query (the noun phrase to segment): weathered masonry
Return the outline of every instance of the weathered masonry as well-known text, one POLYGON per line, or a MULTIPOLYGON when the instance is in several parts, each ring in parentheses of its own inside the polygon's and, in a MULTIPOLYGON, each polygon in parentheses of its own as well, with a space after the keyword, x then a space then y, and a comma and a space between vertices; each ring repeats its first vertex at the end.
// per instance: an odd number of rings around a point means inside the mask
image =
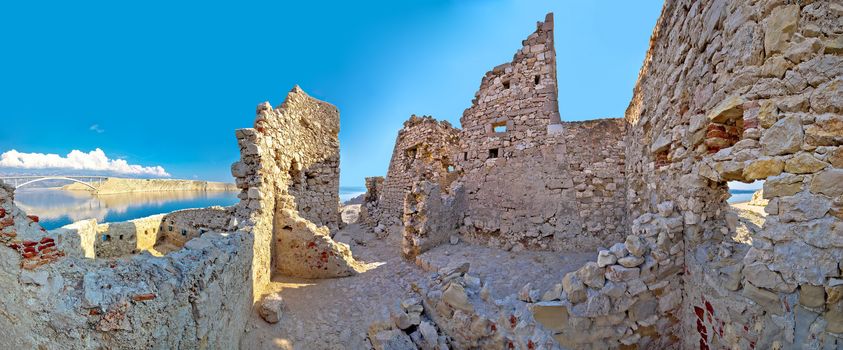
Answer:
POLYGON ((0 314, 0 332, 9 347, 82 349, 142 347, 147 348, 237 348, 250 313, 273 273, 309 278, 355 275, 358 264, 352 257, 348 246, 331 240, 330 231, 338 227, 338 112, 335 106, 312 98, 295 86, 281 106, 273 109, 268 103, 259 105, 255 127, 236 131, 242 159, 231 167, 240 191, 241 202, 229 208, 217 207, 185 210, 119 223, 97 224, 95 220, 85 220, 51 231, 42 230, 36 217, 28 217, 13 204, 13 189, 0 185, 0 314))
POLYGON ((558 114, 551 15, 527 38, 511 63, 496 67, 483 78, 479 93, 460 121, 459 148, 451 157, 458 176, 444 189, 435 182, 420 177, 405 195, 403 252, 410 258, 446 241, 447 236, 510 249, 599 249, 595 260, 566 275, 552 290, 535 291, 528 284, 519 295, 492 303, 474 295, 483 291, 464 270, 432 281, 434 286, 426 292, 441 329, 462 346, 534 348, 713 348, 768 349, 790 348, 843 349, 843 113, 843 5, 835 1, 684 1, 667 1, 656 27, 625 118, 573 123, 562 122, 558 114), (768 200, 763 223, 748 236, 739 232, 736 211, 727 204, 729 181, 751 182, 764 179, 764 197, 768 200))
MULTIPOLYGON (((457 230, 464 240, 503 248, 557 250, 592 249, 622 238, 625 231, 625 206, 626 198, 624 140, 627 123, 622 119, 609 119, 581 122, 562 122, 558 113, 555 52, 553 38, 553 17, 550 13, 544 22, 538 23, 536 31, 527 38, 511 62, 496 67, 485 75, 474 100, 461 119, 462 129, 455 129, 445 122, 438 122, 429 117, 411 117, 399 133, 388 172, 371 214, 374 224, 390 225, 390 218, 416 221, 404 227, 431 225, 439 230, 457 230), (442 214, 455 216, 440 224, 419 215, 405 216, 404 197, 413 190, 413 183, 422 180, 434 182, 439 187, 421 186, 429 191, 462 196, 447 202, 442 214), (462 188, 455 192, 450 188, 455 179, 462 188), (456 202, 459 207, 448 207, 456 202)), ((415 191, 415 197, 423 196, 435 201, 437 197, 415 191)), ((407 243, 413 245, 413 237, 404 237, 407 243)), ((413 231, 410 236, 426 234, 413 231)), ((418 251, 405 246, 406 251, 418 251)))

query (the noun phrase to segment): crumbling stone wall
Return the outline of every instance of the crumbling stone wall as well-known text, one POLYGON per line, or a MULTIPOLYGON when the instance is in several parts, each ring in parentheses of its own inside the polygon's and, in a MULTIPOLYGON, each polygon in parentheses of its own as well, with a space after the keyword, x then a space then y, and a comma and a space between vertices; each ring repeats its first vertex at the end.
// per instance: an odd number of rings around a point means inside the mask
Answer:
POLYGON ((523 47, 515 55, 512 62, 496 67, 485 75, 471 107, 461 117, 460 150, 457 154, 457 170, 462 173, 468 199, 468 207, 462 233, 467 240, 507 248, 556 249, 591 249, 622 238, 626 230, 624 223, 625 196, 623 141, 627 125, 621 119, 568 123, 562 123, 558 112, 555 55, 553 40, 553 17, 550 13, 544 22, 539 22, 536 31, 523 41, 523 47))
POLYGON ((232 216, 231 210, 218 206, 208 208, 179 210, 164 215, 161 219, 160 230, 162 233, 158 239, 160 244, 165 241, 181 248, 187 241, 200 236, 208 232, 224 230, 227 228, 232 216))
POLYGON ((400 223, 403 213, 405 196, 411 189, 415 182, 424 179, 439 181, 444 188, 448 188, 449 179, 453 179, 454 175, 449 175, 454 169, 454 162, 452 158, 456 151, 459 130, 455 129, 446 121, 438 121, 429 116, 418 117, 414 115, 405 122, 403 127, 398 134, 386 178, 378 194, 376 210, 367 212, 373 225, 381 224, 385 226, 400 223))
POLYGON ((572 303, 550 321, 545 326, 556 326, 559 341, 574 348, 597 342, 605 346, 636 345, 643 348, 678 346, 685 348, 840 348, 839 322, 840 246, 833 242, 840 225, 834 206, 841 193, 834 163, 841 141, 840 114, 843 108, 838 82, 842 73, 839 18, 843 7, 829 2, 789 4, 778 1, 668 1, 658 23, 626 117, 630 124, 626 157, 629 208, 633 232, 623 244, 599 253, 596 264, 589 264, 564 278, 561 304, 572 303), (745 243, 733 239, 736 218, 727 205, 729 180, 749 182, 766 179, 764 194, 771 200, 765 211, 769 214, 758 236, 745 243), (645 271, 653 271, 655 278, 645 277, 645 271))
POLYGON ((718 1, 667 3, 627 116, 635 126, 629 140, 646 140, 631 146, 627 156, 631 174, 630 209, 638 213, 653 211, 653 204, 672 197, 683 215, 686 268, 681 313, 684 346, 773 348, 780 346, 833 348, 840 345, 842 305, 836 297, 843 247, 834 240, 841 228, 841 217, 835 215, 834 202, 843 194, 841 177, 833 164, 843 136, 843 104, 840 80, 843 64, 840 47, 843 7, 831 1, 804 3, 718 1), (769 199, 766 222, 750 244, 733 241, 734 219, 727 206, 727 181, 765 180, 764 196, 769 199))
POLYGON ((365 192, 358 219, 359 222, 364 223, 375 228, 378 225, 377 218, 380 196, 383 190, 384 177, 377 176, 375 177, 366 177, 365 180, 366 194, 365 192))
MULTIPOLYGON (((159 231, 164 215, 156 215, 123 222, 97 224, 94 219, 95 229, 94 249, 96 258, 113 258, 129 256, 138 252, 152 249, 159 240, 164 231, 159 231)), ((87 235, 90 233, 80 232, 78 234, 87 235)))
POLYGON ((451 188, 447 191, 443 191, 440 184, 432 181, 421 181, 414 184, 410 192, 406 194, 403 213, 402 252, 405 257, 410 259, 456 236, 466 209, 465 194, 462 183, 453 183, 451 188))
MULTIPOLYGON (((790 4, 779 1, 749 2, 717 0, 713 1, 667 1, 658 23, 626 116, 625 160, 626 202, 630 234, 623 241, 598 252, 597 259, 566 275, 558 286, 542 294, 527 290, 522 299, 531 301, 532 319, 554 335, 556 342, 566 348, 841 348, 842 273, 840 264, 843 247, 840 243, 843 170, 838 171, 843 137, 843 103, 840 80, 843 75, 841 5, 827 1, 790 4), (750 182, 765 179, 764 195, 769 201, 766 220, 756 236, 741 241, 736 235, 736 216, 727 205, 728 181, 750 182)), ((529 316, 514 323, 512 337, 528 336, 528 345, 554 347, 529 328, 529 316)), ((468 341, 494 335, 493 328, 479 328, 481 335, 468 341)), ((460 305, 460 298, 452 298, 451 306, 460 305)))
POLYGON ((75 246, 73 242, 58 243, 59 238, 68 238, 69 230, 57 230, 58 238, 39 227, 36 217, 28 217, 13 204, 13 189, 0 185, 0 277, 0 332, 6 347, 32 349, 152 348, 167 347, 180 348, 237 347, 251 307, 249 264, 251 260, 251 235, 244 232, 207 234, 188 243, 185 248, 163 258, 142 254, 116 264, 108 259, 91 259, 80 254, 65 254, 61 248, 75 246))
POLYGON ((296 86, 290 92, 280 107, 274 108, 267 102, 258 106, 254 129, 241 129, 236 132, 242 158, 232 165, 232 173, 241 192, 238 196, 243 200, 234 207, 236 224, 253 232, 256 241, 252 271, 257 285, 262 286, 268 282, 272 271, 300 277, 315 278, 345 276, 356 273, 355 262, 347 245, 332 241, 329 228, 336 227, 339 217, 338 182, 327 177, 339 177, 331 168, 336 165, 339 124, 339 113, 334 105, 312 98, 296 86), (318 226, 307 217, 316 218, 327 226, 318 226), (306 199, 300 199, 303 189, 312 194, 305 194, 306 199), (307 173, 316 174, 307 180, 307 173), (301 212, 308 207, 310 214, 301 212))

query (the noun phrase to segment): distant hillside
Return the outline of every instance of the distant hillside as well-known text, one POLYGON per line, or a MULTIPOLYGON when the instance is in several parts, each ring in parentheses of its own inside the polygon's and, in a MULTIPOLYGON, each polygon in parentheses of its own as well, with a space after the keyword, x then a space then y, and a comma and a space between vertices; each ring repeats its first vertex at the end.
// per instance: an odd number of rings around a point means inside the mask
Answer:
MULTIPOLYGON (((142 192, 181 191, 238 191, 235 185, 230 183, 214 182, 190 180, 166 179, 139 179, 117 178, 109 178, 96 186, 97 190, 92 192, 99 194, 110 194, 142 192)), ((63 190, 74 191, 93 191, 88 187, 79 183, 75 183, 61 187, 63 190)))

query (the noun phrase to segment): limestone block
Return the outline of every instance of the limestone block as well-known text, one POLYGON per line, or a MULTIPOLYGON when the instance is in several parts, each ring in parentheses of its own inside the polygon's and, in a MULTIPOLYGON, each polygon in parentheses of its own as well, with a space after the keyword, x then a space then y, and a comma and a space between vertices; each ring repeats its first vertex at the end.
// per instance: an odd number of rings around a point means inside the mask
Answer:
POLYGON ((789 173, 798 174, 814 173, 825 168, 828 164, 817 159, 807 152, 802 152, 797 154, 793 158, 786 160, 784 171, 789 173))
POLYGON ((829 169, 814 175, 811 183, 810 190, 813 193, 824 194, 831 197, 835 197, 843 195, 843 169, 829 169))
POLYGON ((555 302, 543 301, 530 306, 534 319, 547 329, 556 332, 560 331, 568 325, 569 312, 567 306, 561 302, 555 302))
POLYGON ((734 180, 739 180, 743 179, 744 168, 745 168, 744 162, 740 161, 723 161, 715 163, 715 169, 718 173, 720 178, 727 181, 734 180))
POLYGON ((803 142, 804 134, 801 119, 796 116, 789 116, 779 120, 763 133, 760 140, 760 143, 765 154, 771 156, 787 154, 793 153, 799 151, 803 142))
POLYGON ((778 206, 780 218, 782 222, 805 221, 819 218, 826 214, 830 208, 831 204, 829 200, 803 192, 793 196, 779 198, 778 206))
POLYGON ((640 274, 640 269, 636 267, 634 268, 629 268, 618 265, 612 265, 607 268, 605 275, 608 280, 615 282, 620 282, 629 281, 638 278, 640 274))
POLYGON ((706 116, 709 122, 721 124, 729 120, 733 120, 742 117, 743 113, 743 104, 746 102, 745 99, 739 96, 731 96, 724 100, 711 110, 706 116))
POLYGON ((778 290, 784 292, 791 290, 792 288, 784 283, 784 281, 779 273, 772 271, 763 263, 753 263, 755 264, 748 265, 744 267, 743 272, 749 282, 758 287, 773 290, 778 290))
POLYGON ((743 176, 744 180, 749 181, 760 179, 764 179, 768 177, 777 175, 781 173, 784 167, 784 162, 779 159, 772 159, 768 158, 766 159, 759 159, 751 162, 744 168, 742 176, 743 176))
POLYGON ((769 291, 758 288, 750 283, 746 283, 742 291, 742 295, 752 300, 769 312, 779 315, 783 314, 783 306, 777 294, 769 291))
POLYGON ((599 250, 597 260, 597 265, 600 267, 605 267, 616 263, 618 258, 608 250, 599 250))
POLYGON ((763 186, 763 197, 768 199, 777 197, 790 196, 800 192, 802 188, 804 176, 796 176, 788 174, 783 174, 767 178, 763 186))
POLYGON ((369 337, 370 342, 375 350, 396 350, 417 349, 410 337, 403 331, 396 329, 391 330, 382 330, 374 333, 370 332, 369 337))
POLYGON ((621 258, 628 255, 628 251, 625 244, 623 243, 616 243, 609 248, 610 252, 618 258, 621 258))
POLYGON ((443 293, 442 300, 449 305, 457 309, 465 311, 473 311, 473 306, 469 303, 467 295, 463 287, 457 283, 450 283, 443 293))
POLYGON ((811 101, 811 107, 818 113, 839 113, 843 112, 843 78, 839 77, 836 79, 821 85, 812 93, 810 101, 811 101))
POLYGON ((673 214, 674 207, 674 203, 671 201, 666 201, 657 205, 657 209, 659 213, 662 217, 668 217, 673 214))
POLYGON ((775 8, 769 16, 763 21, 764 33, 764 47, 766 56, 771 56, 776 53, 780 53, 786 50, 788 46, 788 42, 797 28, 800 8, 795 4, 790 5, 785 5, 775 8))
POLYGON ((826 330, 831 333, 843 334, 843 306, 840 304, 830 308, 823 316, 823 317, 828 324, 826 330))
MULTIPOLYGON (((769 128, 773 126, 778 120, 778 110, 775 102, 771 100, 765 100, 760 103, 760 107, 758 113, 758 118, 760 125, 764 128, 769 128)), ((787 62, 784 58, 779 57, 776 58, 781 60, 787 62)), ((787 68, 785 68, 779 75, 783 75, 787 68)), ((775 58, 767 61, 775 61, 775 58)))
POLYGON ((682 291, 677 289, 663 295, 659 299, 658 304, 658 308, 660 313, 666 313, 677 308, 680 304, 682 300, 682 291))
POLYGON ((564 276, 562 282, 563 290, 567 295, 569 301, 574 304, 580 303, 586 300, 587 297, 586 290, 584 283, 578 278, 576 272, 570 272, 564 276))
POLYGON ((561 283, 557 283, 549 290, 545 292, 542 296, 541 300, 544 301, 550 301, 557 300, 561 299, 563 288, 561 283))
POLYGON ((829 153, 826 159, 833 167, 838 168, 843 168, 843 147, 837 147, 829 153))
POLYGON ((626 237, 625 245, 626 249, 633 255, 640 257, 647 253, 649 248, 644 240, 638 236, 634 235, 630 235, 626 237))
POLYGON ((619 264, 625 267, 629 267, 629 268, 638 266, 644 263, 645 259, 642 257, 632 255, 617 260, 618 264, 619 264))
POLYGON ((283 307, 283 300, 281 296, 277 294, 271 294, 264 297, 260 302, 258 307, 258 311, 260 315, 266 322, 271 323, 278 323, 281 318, 283 307))
POLYGON ((577 271, 577 277, 586 285, 592 288, 599 289, 603 287, 605 282, 605 269, 601 267, 595 262, 588 262, 577 271))
POLYGON ((598 293, 589 298, 586 306, 585 316, 593 317, 598 316, 604 316, 608 315, 612 307, 611 301, 609 297, 602 293, 598 293))
POLYGON ((800 285, 799 292, 799 303, 807 307, 814 308, 818 307, 822 307, 825 303, 825 290, 823 286, 817 286, 808 284, 800 285))
POLYGON ((820 146, 834 146, 843 144, 843 116, 832 114, 823 114, 817 116, 814 124, 809 125, 805 130, 806 136, 806 142, 811 145, 820 146))
POLYGON ((741 283, 743 276, 742 272, 743 268, 743 264, 740 263, 736 264, 725 266, 720 269, 720 274, 721 272, 724 287, 732 291, 736 291, 740 289, 741 283))

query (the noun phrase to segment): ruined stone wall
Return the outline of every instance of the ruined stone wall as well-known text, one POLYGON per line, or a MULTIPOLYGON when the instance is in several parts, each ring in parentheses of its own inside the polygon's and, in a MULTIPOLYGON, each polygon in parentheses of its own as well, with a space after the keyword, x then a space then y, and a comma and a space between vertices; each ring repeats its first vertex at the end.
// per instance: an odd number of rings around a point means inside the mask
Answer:
POLYGON ((164 215, 161 219, 160 230, 162 233, 158 239, 159 243, 163 243, 162 240, 172 244, 178 247, 182 247, 187 241, 212 231, 219 231, 227 229, 232 216, 230 210, 226 208, 217 206, 208 208, 179 210, 164 215))
POLYGON ((384 177, 379 176, 375 177, 365 177, 365 183, 366 189, 358 218, 359 222, 375 227, 378 225, 378 211, 380 194, 383 190, 384 177))
POLYGON ((404 203, 402 242, 402 252, 405 257, 411 259, 422 253, 447 241, 453 236, 457 235, 460 226, 466 209, 465 192, 461 183, 454 183, 451 188, 446 191, 441 189, 440 183, 425 180, 415 183, 411 191, 407 193, 404 203))
MULTIPOLYGON (((610 243, 622 239, 627 233, 629 224, 626 220, 626 200, 625 155, 627 122, 622 119, 598 119, 594 120, 562 123, 561 132, 555 135, 556 138, 564 138, 564 162, 568 168, 561 178, 552 173, 547 175, 547 187, 551 192, 559 187, 565 199, 569 198, 568 192, 573 189, 577 212, 582 233, 575 235, 558 235, 556 243, 569 248, 606 246, 610 243)), ((571 219, 570 224, 576 222, 571 219)))
POLYGON ((403 212, 405 195, 410 191, 414 183, 422 178, 441 182, 444 188, 448 188, 449 170, 449 165, 453 171, 454 160, 452 158, 456 151, 459 130, 455 129, 446 121, 438 121, 428 116, 418 117, 414 115, 405 122, 403 127, 398 134, 387 174, 377 200, 377 209, 368 213, 374 225, 380 223, 386 226, 400 222, 403 212))
POLYGON ((843 192, 843 172, 836 161, 843 138, 843 112, 841 40, 843 6, 832 1, 799 2, 765 1, 750 2, 721 0, 717 1, 667 1, 655 33, 626 118, 631 124, 627 160, 629 210, 638 223, 647 222, 663 202, 672 201, 682 218, 681 229, 663 236, 657 231, 638 231, 655 251, 652 255, 660 267, 674 265, 684 260, 683 266, 660 278, 669 285, 660 291, 660 306, 665 296, 681 293, 682 300, 668 315, 681 321, 681 328, 659 328, 657 335, 643 336, 639 342, 675 337, 686 348, 839 348, 843 309, 839 296, 843 247, 837 238, 843 227, 838 208, 843 192), (729 195, 727 181, 751 182, 765 179, 764 194, 770 200, 765 223, 749 242, 735 239, 735 217, 725 202, 729 195), (684 247, 657 254, 655 248, 663 242, 684 247))
MULTIPOLYGON (((327 178, 337 175, 331 168, 337 163, 339 112, 335 106, 309 96, 296 85, 278 108, 274 108, 267 102, 258 106, 255 129, 238 129, 236 134, 242 158, 232 165, 232 172, 240 191, 241 202, 234 207, 236 225, 252 232, 256 241, 252 271, 256 286, 266 286, 273 271, 300 277, 314 278, 344 276, 356 273, 348 246, 332 241, 329 228, 336 227, 339 217, 338 181, 327 178), (316 226, 318 221, 327 226, 316 226), (309 180, 307 174, 314 174, 309 180), (315 218, 315 222, 306 218, 315 218)), ((256 298, 261 291, 255 290, 256 298)))
POLYGON ((841 283, 840 206, 843 193, 839 157, 843 133, 843 119, 841 38, 843 6, 827 1, 790 4, 779 1, 667 1, 658 22, 626 116, 629 125, 626 140, 626 191, 631 236, 596 255, 598 259, 565 276, 560 286, 562 294, 549 292, 531 307, 536 320, 566 348, 608 348, 625 346, 641 348, 839 348, 841 344, 841 283), (750 182, 765 179, 764 196, 768 198, 767 217, 755 236, 741 237, 736 231, 737 216, 728 205, 728 181, 750 182))
POLYGON ((213 233, 191 241, 185 248, 165 257, 139 255, 116 264, 107 259, 97 259, 66 253, 60 248, 75 246, 72 242, 56 242, 69 234, 68 230, 55 230, 49 233, 41 228, 34 217, 28 217, 13 204, 12 189, 0 185, 0 270, 0 334, 4 339, 4 345, 11 348, 78 349, 113 348, 118 349, 141 348, 206 348, 210 346, 236 349, 251 307, 251 294, 243 291, 251 286, 248 270, 251 259, 251 235, 239 232, 229 234, 213 233))
POLYGON ((94 247, 97 258, 114 258, 128 256, 146 250, 152 249, 158 241, 163 231, 159 231, 164 215, 155 215, 148 217, 122 222, 98 224, 95 229, 95 234, 94 247))
POLYGON ((552 14, 548 14, 545 22, 539 22, 536 31, 523 41, 523 46, 515 55, 512 62, 496 67, 484 76, 472 105, 461 117, 460 149, 457 153, 457 170, 462 173, 468 199, 468 209, 462 233, 467 240, 506 248, 552 249, 557 250, 592 249, 622 238, 626 230, 624 223, 625 194, 623 143, 626 125, 621 119, 568 123, 562 123, 558 112, 555 57, 552 14))

